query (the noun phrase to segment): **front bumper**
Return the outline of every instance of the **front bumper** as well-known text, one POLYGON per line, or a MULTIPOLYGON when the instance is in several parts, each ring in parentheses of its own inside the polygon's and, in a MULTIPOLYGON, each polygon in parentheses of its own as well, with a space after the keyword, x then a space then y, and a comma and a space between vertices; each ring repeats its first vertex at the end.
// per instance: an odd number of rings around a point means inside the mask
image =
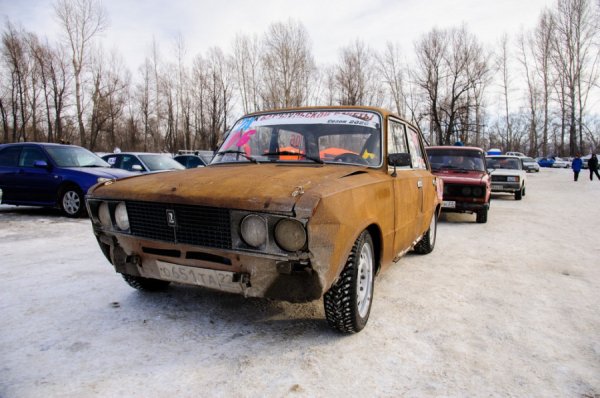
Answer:
POLYGON ((319 299, 324 292, 318 273, 313 269, 307 256, 283 256, 251 253, 229 250, 209 248, 144 239, 126 234, 106 232, 94 227, 94 233, 103 252, 118 273, 154 279, 174 281, 179 283, 202 286, 215 290, 232 293, 238 293, 248 297, 262 297, 293 302, 305 302, 319 299))
POLYGON ((522 188, 520 182, 492 182, 491 191, 494 192, 500 192, 513 193, 518 191, 522 188))

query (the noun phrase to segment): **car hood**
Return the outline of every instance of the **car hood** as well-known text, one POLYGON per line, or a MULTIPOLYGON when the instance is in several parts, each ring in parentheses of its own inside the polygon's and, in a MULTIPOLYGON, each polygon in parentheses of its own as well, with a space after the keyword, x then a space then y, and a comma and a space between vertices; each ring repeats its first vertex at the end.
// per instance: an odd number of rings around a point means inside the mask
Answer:
POLYGON ((138 173, 133 173, 129 171, 115 168, 105 167, 70 167, 69 170, 71 170, 100 177, 115 179, 136 175, 138 173))
POLYGON ((364 174, 368 170, 363 167, 340 165, 311 165, 238 164, 234 165, 214 165, 208 167, 175 171, 169 173, 147 174, 134 178, 98 185, 90 192, 90 196, 109 199, 132 200, 200 205, 254 211, 282 212, 287 213, 293 211, 297 200, 305 194, 310 193, 318 197, 320 193, 319 187, 327 186, 331 190, 331 183, 355 174, 364 174))
POLYGON ((482 182, 487 175, 485 172, 479 171, 463 171, 442 169, 433 171, 433 174, 442 178, 445 183, 457 183, 478 184, 482 182))
POLYGON ((511 176, 519 175, 523 175, 526 173, 525 170, 507 169, 493 169, 490 174, 492 175, 511 176))

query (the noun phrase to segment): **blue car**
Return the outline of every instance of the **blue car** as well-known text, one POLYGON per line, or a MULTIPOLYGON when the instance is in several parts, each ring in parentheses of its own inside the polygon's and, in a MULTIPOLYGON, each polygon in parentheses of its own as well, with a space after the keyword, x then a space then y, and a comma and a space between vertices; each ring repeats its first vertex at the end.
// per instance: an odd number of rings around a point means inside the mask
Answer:
POLYGON ((541 158, 537 161, 540 167, 553 167, 555 160, 551 158, 541 158))
POLYGON ((0 145, 0 191, 2 195, 0 200, 3 204, 54 207, 61 209, 64 214, 69 217, 80 217, 86 213, 84 195, 90 187, 99 182, 110 180, 137 174, 118 169, 111 169, 109 165, 95 154, 80 146, 44 143, 17 143, 0 145))

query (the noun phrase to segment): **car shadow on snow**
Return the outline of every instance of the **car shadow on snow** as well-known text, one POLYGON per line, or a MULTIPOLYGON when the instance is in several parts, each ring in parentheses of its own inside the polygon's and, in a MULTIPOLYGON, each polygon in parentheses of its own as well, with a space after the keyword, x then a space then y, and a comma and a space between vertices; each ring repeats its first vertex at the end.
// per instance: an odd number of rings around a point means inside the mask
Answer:
POLYGON ((322 300, 305 303, 291 303, 260 298, 244 298, 243 296, 215 291, 201 287, 189 286, 172 283, 167 290, 160 292, 144 292, 132 290, 119 304, 119 309, 128 312, 147 325, 158 325, 168 322, 170 326, 177 324, 180 328, 202 331, 201 333, 222 334, 232 339, 251 334, 279 336, 283 338, 301 337, 329 336, 339 338, 341 335, 330 328, 325 319, 322 300))

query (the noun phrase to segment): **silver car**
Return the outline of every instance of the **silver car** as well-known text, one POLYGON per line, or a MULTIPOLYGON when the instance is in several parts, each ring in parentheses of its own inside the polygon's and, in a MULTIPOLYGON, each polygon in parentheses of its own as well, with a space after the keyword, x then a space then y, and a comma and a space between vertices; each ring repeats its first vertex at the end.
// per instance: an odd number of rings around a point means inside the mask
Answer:
POLYGON ((522 156, 521 158, 520 156, 523 166, 523 168, 528 172, 539 172, 540 170, 539 164, 538 164, 536 160, 530 157, 522 156))

